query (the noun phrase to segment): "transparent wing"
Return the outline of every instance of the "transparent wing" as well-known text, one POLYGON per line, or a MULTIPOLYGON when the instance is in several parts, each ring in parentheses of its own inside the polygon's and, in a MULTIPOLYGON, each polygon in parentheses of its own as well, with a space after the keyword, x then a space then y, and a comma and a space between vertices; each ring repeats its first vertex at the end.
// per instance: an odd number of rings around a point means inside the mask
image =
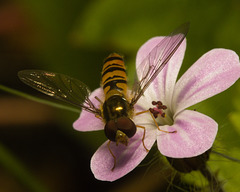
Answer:
POLYGON ((39 70, 24 70, 18 72, 18 75, 21 81, 39 91, 45 94, 61 100, 82 108, 88 111, 97 115, 101 115, 101 113, 99 109, 95 107, 93 103, 90 101, 89 97, 90 93, 91 93, 89 89, 85 84, 80 81, 76 79, 63 74, 55 73, 39 70))
POLYGON ((131 101, 131 105, 134 105, 143 94, 150 84, 156 77, 168 62, 173 55, 181 44, 185 37, 186 37, 189 27, 189 23, 185 23, 176 29, 168 36, 167 36, 154 47, 142 62, 138 68, 137 71, 139 81, 138 82, 134 84, 133 91, 133 96, 131 101))

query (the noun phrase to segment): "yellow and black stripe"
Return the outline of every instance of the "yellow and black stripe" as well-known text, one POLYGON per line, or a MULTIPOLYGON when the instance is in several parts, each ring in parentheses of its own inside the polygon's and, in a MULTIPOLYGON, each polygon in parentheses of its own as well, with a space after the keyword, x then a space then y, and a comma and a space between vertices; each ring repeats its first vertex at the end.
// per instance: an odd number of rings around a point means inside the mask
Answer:
POLYGON ((127 90, 127 81, 126 68, 123 59, 123 57, 116 53, 112 53, 106 58, 103 65, 102 74, 102 85, 104 90, 105 98, 106 99, 112 96, 113 95, 119 95, 126 96, 127 90))

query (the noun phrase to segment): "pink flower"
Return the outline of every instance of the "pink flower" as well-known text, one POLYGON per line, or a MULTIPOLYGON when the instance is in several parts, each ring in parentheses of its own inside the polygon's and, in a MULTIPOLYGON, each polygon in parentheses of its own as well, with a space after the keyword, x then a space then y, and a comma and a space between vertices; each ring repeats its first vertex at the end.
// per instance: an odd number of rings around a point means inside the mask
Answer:
MULTIPOLYGON (((160 101, 168 108, 164 110, 166 117, 159 115, 156 119, 160 129, 171 132, 176 131, 175 133, 167 133, 163 132, 158 129, 149 113, 145 113, 140 115, 135 116, 133 120, 136 125, 140 125, 146 127, 146 135, 144 141, 147 148, 150 149, 157 139, 158 150, 165 156, 176 158, 185 158, 197 156, 211 148, 216 136, 218 128, 218 124, 211 118, 199 112, 185 109, 191 106, 223 91, 230 87, 240 76, 240 65, 238 56, 235 52, 225 49, 214 49, 206 53, 189 68, 176 83, 178 73, 181 66, 185 51, 186 45, 185 39, 181 45, 165 67, 147 89, 144 94, 135 106, 135 112, 143 111, 153 107, 151 101, 160 101)), ((110 147, 117 160, 115 169, 112 171, 114 160, 108 149, 107 145, 108 141, 101 145, 91 159, 91 169, 95 177, 100 180, 113 181, 118 179, 125 175, 135 168, 146 156, 147 152, 142 143, 143 130, 138 128, 136 133, 129 141, 128 146, 120 145, 118 146, 112 141, 110 147)), ((104 130, 104 123, 89 112, 82 111, 78 120, 74 122, 73 126, 76 130, 85 131, 104 130)), ((164 38, 162 37, 155 37, 148 41, 139 49, 136 60, 136 67, 138 67, 147 54, 164 38)), ((97 107, 101 104, 93 97, 97 96, 104 101, 104 97, 102 88, 98 88, 91 94, 90 99, 97 107)))

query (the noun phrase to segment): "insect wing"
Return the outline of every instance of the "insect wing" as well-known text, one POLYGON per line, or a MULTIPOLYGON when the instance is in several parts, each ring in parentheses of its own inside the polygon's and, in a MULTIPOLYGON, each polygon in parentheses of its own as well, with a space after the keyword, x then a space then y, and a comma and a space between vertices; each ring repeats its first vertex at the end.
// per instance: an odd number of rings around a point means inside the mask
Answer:
POLYGON ((189 23, 185 23, 172 32, 169 36, 167 36, 157 44, 143 60, 139 66, 138 65, 137 73, 139 81, 134 84, 133 91, 133 97, 131 101, 131 105, 134 105, 143 94, 150 84, 152 82, 165 66, 181 44, 185 37, 186 37, 189 27, 189 23))
POLYGON ((61 100, 77 106, 83 108, 88 111, 98 115, 100 114, 100 110, 96 108, 89 98, 90 93, 91 93, 89 89, 85 84, 80 81, 76 79, 63 74, 55 73, 39 70, 24 70, 18 72, 18 75, 21 81, 35 89, 45 94, 61 100))

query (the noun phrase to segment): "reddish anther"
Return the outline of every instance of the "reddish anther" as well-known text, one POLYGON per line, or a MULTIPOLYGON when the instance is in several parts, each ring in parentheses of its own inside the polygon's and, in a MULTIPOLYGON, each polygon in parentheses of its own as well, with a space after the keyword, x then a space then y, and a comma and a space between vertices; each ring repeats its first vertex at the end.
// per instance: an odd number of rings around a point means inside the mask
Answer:
POLYGON ((157 118, 159 114, 161 117, 165 117, 167 115, 162 111, 168 108, 164 105, 163 105, 161 101, 152 101, 152 105, 156 106, 157 107, 149 108, 149 111, 153 114, 154 118, 157 118))

